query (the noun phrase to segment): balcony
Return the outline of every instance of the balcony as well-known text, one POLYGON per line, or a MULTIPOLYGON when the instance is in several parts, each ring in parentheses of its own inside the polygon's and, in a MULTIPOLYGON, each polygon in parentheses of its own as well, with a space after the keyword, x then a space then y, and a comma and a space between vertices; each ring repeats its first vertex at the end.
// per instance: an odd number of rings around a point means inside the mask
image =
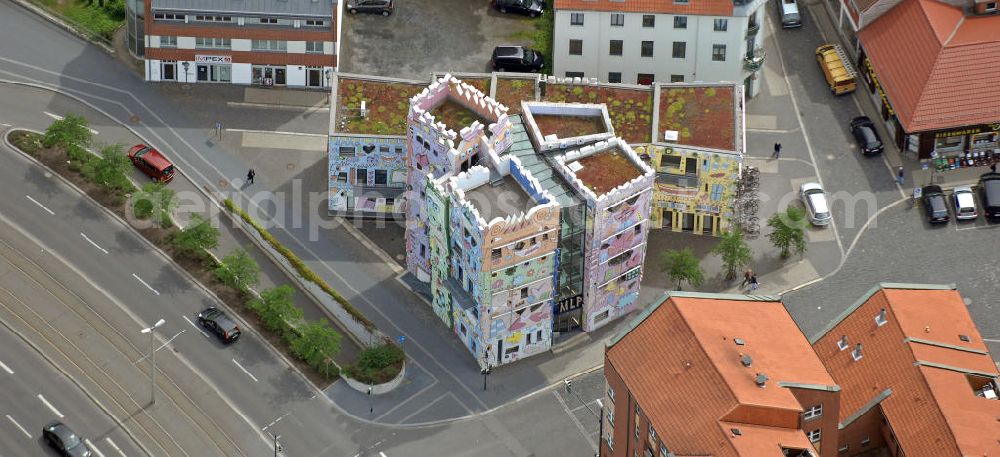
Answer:
POLYGON ((761 24, 752 22, 748 24, 747 35, 745 35, 749 38, 750 37, 756 36, 760 29, 760 25, 761 24))
POLYGON ((765 58, 765 52, 763 48, 757 48, 747 54, 744 59, 744 67, 747 71, 754 72, 759 71, 763 65, 765 58))

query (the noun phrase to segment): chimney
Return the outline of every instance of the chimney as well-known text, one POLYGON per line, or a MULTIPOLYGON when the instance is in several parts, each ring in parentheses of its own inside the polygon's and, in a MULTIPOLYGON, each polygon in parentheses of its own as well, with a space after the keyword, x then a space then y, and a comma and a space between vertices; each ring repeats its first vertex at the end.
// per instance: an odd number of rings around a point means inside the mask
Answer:
POLYGON ((880 327, 881 326, 887 323, 887 316, 886 309, 882 307, 880 311, 877 315, 875 319, 876 324, 880 327))
POLYGON ((846 335, 841 336, 843 337, 837 342, 838 349, 842 351, 848 348, 849 346, 846 335))
POLYGON ((764 388, 768 379, 767 375, 762 373, 757 373, 754 380, 758 387, 764 388))
POLYGON ((740 359, 741 364, 745 367, 751 367, 752 363, 752 358, 748 355, 742 355, 740 359))
POLYGON ((858 342, 855 348, 853 352, 852 350, 852 357, 854 361, 859 361, 862 357, 862 344, 858 342))

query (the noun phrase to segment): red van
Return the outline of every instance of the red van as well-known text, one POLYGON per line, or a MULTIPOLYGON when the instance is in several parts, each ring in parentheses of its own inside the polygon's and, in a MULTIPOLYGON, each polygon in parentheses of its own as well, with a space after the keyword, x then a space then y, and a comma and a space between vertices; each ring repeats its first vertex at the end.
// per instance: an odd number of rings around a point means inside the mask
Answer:
POLYGON ((163 183, 168 183, 173 179, 175 171, 174 165, 164 156, 158 151, 144 144, 139 144, 131 148, 128 152, 128 157, 134 165, 155 181, 163 183))

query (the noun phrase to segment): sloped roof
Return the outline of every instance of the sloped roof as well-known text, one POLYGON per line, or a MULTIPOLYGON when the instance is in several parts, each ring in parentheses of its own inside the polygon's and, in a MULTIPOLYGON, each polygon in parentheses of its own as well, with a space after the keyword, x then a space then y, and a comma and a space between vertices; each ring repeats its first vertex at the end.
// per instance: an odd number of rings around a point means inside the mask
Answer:
POLYGON ((1000 85, 995 84, 996 75, 1000 73, 1000 15, 984 16, 967 16, 961 8, 934 0, 904 0, 860 32, 859 38, 900 121, 906 131, 915 132, 990 123, 1000 121, 1000 85))
MULTIPOLYGON (((798 429, 737 424, 723 420, 734 409, 742 406, 767 409, 777 412, 777 416, 797 418, 803 409, 789 389, 778 385, 779 381, 828 386, 833 386, 833 380, 779 300, 735 295, 691 294, 672 292, 637 318, 631 329, 615 340, 607 350, 607 358, 619 374, 670 450, 678 455, 756 456, 755 450, 788 442, 785 438, 796 435, 806 436, 798 429), (758 387, 753 379, 758 372, 766 374, 769 380, 764 388, 758 387), (730 436, 729 431, 732 427, 755 429, 736 438, 730 436), (749 355, 752 359, 752 367, 742 366, 740 355, 749 355), (742 339, 743 345, 736 344, 736 338, 742 339)), ((807 440, 796 440, 806 449, 812 449, 807 440)))
POLYGON ((302 0, 153 0, 151 7, 155 10, 159 9, 175 11, 234 13, 257 14, 280 14, 310 17, 331 17, 335 9, 329 2, 302 0))
POLYGON ((995 377, 1000 375, 958 292, 952 289, 903 288, 879 288, 813 345, 817 353, 842 388, 839 419, 843 422, 874 398, 880 392, 891 389, 891 394, 879 404, 882 412, 891 425, 903 452, 909 455, 957 456, 968 455, 1000 455, 1000 422, 1000 401, 977 397, 967 377, 967 373, 982 373, 995 377), (857 343, 862 343, 862 358, 855 362, 850 354, 857 343), (886 309, 887 323, 877 327, 875 320, 881 309, 886 309), (841 352, 836 343, 843 335, 847 336, 849 348, 841 352), (963 341, 960 335, 966 336, 970 341, 963 341))
POLYGON ((659 13, 720 16, 731 16, 733 11, 733 0, 700 0, 688 2, 683 4, 671 1, 657 0, 554 0, 554 10, 598 11, 648 13, 659 13))

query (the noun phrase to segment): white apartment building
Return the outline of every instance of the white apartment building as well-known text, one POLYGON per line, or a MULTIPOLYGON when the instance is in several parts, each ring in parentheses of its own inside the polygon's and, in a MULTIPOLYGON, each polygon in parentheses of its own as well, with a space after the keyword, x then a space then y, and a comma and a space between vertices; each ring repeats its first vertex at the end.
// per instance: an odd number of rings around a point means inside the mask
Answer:
POLYGON ((764 57, 762 29, 764 25, 765 0, 554 0, 555 17, 553 71, 556 76, 594 78, 600 81, 645 84, 656 82, 743 82, 747 97, 755 96, 761 84, 764 57))

